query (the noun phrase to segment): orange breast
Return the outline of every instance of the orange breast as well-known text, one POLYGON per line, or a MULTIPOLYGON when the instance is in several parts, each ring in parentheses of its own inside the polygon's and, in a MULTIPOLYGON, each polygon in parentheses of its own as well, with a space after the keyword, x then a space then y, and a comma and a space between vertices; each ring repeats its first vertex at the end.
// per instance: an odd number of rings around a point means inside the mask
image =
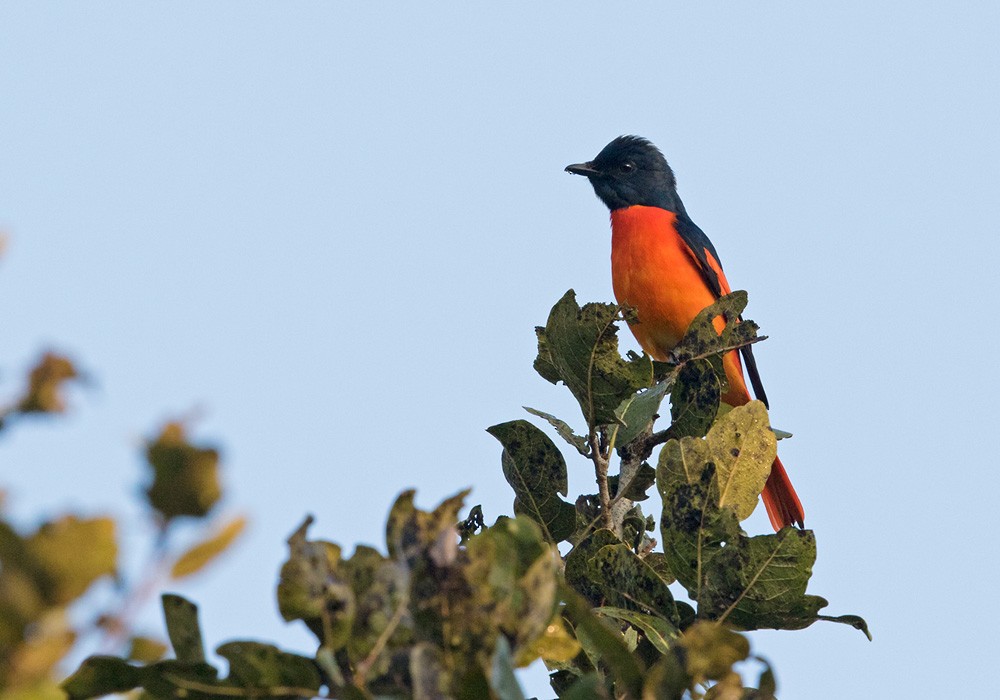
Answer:
MULTIPOLYGON (((634 206, 612 211, 612 278, 614 292, 619 304, 631 306, 637 310, 639 322, 629 326, 644 350, 655 359, 663 361, 683 336, 689 324, 700 311, 715 301, 715 296, 702 277, 697 260, 675 228, 676 215, 658 207, 634 206)), ((738 354, 731 352, 723 359, 731 389, 723 399, 733 405, 746 403, 749 399, 738 354)), ((721 285, 728 290, 724 276, 720 274, 721 285)), ((716 324, 721 329, 725 322, 718 318, 716 324)))
POLYGON ((676 214, 657 207, 634 206, 612 211, 612 280, 617 303, 637 308, 639 320, 632 330, 643 349, 657 360, 664 360, 666 355, 679 341, 696 314, 714 301, 714 296, 701 277, 697 261, 675 229, 676 214))

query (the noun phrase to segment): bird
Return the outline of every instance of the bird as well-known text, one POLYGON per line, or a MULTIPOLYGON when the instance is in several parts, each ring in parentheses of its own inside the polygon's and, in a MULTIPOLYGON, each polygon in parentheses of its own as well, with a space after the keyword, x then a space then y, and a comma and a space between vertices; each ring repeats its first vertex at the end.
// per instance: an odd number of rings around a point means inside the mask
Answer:
MULTIPOLYGON (((566 172, 587 177, 597 196, 609 208, 612 232, 611 260, 613 288, 618 304, 634 308, 638 320, 629 327, 643 350, 655 360, 666 361, 698 313, 731 290, 715 247, 705 233, 691 220, 678 194, 675 176, 661 151, 646 138, 626 134, 609 142, 592 161, 566 166, 566 172)), ((776 456, 761 496, 772 525, 776 531, 793 524, 804 528, 804 511, 781 460, 776 456)), ((740 406, 752 401, 744 377, 741 355, 757 398, 768 405, 750 345, 724 354, 723 363, 729 388, 721 398, 728 406, 740 406)), ((724 319, 714 321, 721 331, 724 319)))

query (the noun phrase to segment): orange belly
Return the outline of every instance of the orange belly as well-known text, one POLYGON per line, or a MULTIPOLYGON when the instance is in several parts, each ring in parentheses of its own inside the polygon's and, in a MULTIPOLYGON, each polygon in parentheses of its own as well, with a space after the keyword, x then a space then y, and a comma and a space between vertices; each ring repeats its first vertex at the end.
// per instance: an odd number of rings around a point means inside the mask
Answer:
MULTIPOLYGON (((643 349, 656 360, 664 361, 683 336, 689 324, 702 309, 714 302, 716 298, 702 277, 697 260, 675 228, 676 214, 657 207, 634 206, 612 211, 612 277, 614 293, 619 304, 635 307, 639 322, 629 326, 643 349)), ((737 352, 731 352, 723 359, 730 388, 723 398, 730 405, 740 405, 750 401, 737 352)), ((721 318, 715 321, 720 330, 724 323, 721 318)))

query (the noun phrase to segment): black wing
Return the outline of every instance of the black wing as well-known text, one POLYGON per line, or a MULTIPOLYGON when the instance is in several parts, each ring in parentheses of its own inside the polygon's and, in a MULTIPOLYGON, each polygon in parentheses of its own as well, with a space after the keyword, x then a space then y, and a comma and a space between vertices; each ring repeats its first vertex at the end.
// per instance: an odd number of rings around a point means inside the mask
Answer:
MULTIPOLYGON (((728 287, 728 283, 721 279, 709 261, 709 255, 721 271, 722 267, 720 258, 710 239, 690 218, 684 211, 677 214, 676 226, 678 233, 689 247, 698 262, 698 267, 702 277, 716 298, 723 296, 723 286, 728 287)), ((756 398, 761 401, 769 408, 769 403, 761 381, 751 346, 747 345, 740 348, 740 353, 743 358, 747 373, 756 398)))

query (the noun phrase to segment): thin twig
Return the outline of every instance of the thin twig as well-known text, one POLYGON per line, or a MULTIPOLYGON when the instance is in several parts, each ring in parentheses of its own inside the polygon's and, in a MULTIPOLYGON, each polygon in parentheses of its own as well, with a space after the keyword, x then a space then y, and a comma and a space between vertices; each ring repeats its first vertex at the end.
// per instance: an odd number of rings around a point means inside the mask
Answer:
POLYGON ((362 687, 365 685, 367 674, 382 652, 401 621, 408 606, 408 602, 405 598, 397 606, 396 610, 365 659, 358 663, 355 670, 355 676, 356 684, 362 687))
POLYGON ((168 533, 168 526, 162 523, 159 527, 148 561, 144 567, 146 574, 139 582, 124 592, 119 600, 118 610, 103 616, 105 621, 101 629, 102 635, 99 640, 99 647, 107 653, 111 653, 122 646, 132 627, 134 618, 167 576, 167 567, 170 557, 168 533))
POLYGON ((672 358, 666 363, 679 367, 686 363, 701 359, 706 359, 710 357, 723 355, 729 352, 767 340, 768 336, 761 335, 717 348, 681 359, 677 358, 673 350, 670 354, 672 358))

